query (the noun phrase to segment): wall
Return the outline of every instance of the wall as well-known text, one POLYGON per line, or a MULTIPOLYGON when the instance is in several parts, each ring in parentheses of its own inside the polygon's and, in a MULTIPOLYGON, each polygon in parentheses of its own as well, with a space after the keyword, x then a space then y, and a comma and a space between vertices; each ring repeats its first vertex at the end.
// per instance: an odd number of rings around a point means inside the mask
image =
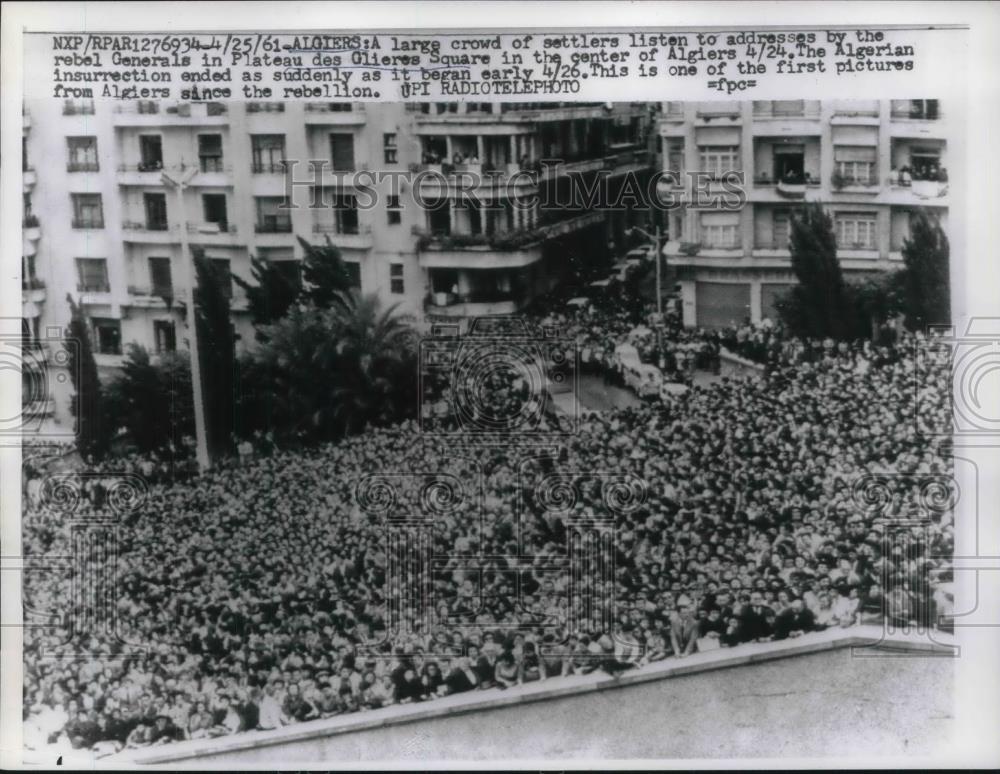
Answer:
POLYGON ((464 694, 421 705, 410 705, 220 739, 185 742, 106 760, 110 763, 241 765, 264 766, 323 761, 346 765, 359 761, 518 760, 544 757, 578 759, 592 758, 737 757, 922 754, 937 750, 951 734, 953 659, 930 656, 927 638, 899 635, 889 638, 895 658, 879 657, 870 646, 883 635, 875 626, 820 633, 796 640, 745 646, 661 662, 616 679, 593 675, 546 681, 503 692, 464 694))

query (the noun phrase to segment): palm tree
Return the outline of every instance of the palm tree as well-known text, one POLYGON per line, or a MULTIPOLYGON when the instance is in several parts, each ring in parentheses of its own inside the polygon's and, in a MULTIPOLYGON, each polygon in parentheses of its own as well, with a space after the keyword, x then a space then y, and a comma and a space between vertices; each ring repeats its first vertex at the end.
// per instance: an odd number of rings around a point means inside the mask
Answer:
POLYGON ((251 399, 258 426, 268 425, 278 433, 304 440, 329 439, 362 430, 369 424, 382 425, 412 415, 416 407, 416 379, 415 334, 407 318, 399 314, 396 305, 383 310, 375 296, 360 296, 351 290, 335 293, 327 310, 306 302, 292 307, 284 318, 262 329, 265 337, 253 355, 255 382, 251 399))
POLYGON ((415 334, 408 319, 398 313, 398 303, 383 309, 375 295, 361 296, 353 290, 335 294, 329 313, 330 330, 334 335, 319 352, 320 360, 330 366, 337 365, 338 383, 331 396, 334 423, 346 434, 363 429, 366 424, 384 424, 407 416, 416 406, 415 334))

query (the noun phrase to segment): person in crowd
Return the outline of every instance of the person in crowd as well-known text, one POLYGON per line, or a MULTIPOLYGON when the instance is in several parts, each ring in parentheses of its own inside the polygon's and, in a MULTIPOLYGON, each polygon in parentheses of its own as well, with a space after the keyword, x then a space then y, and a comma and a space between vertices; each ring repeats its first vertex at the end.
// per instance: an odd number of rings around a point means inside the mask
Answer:
POLYGON ((685 657, 695 652, 699 635, 699 624, 694 615, 690 603, 685 601, 678 604, 677 612, 671 617, 670 640, 673 654, 678 657, 685 657))
POLYGON ((789 606, 776 616, 774 627, 774 639, 778 640, 799 637, 816 629, 816 617, 800 597, 792 600, 789 606))
POLYGON ((494 682, 497 687, 502 688, 511 688, 518 684, 520 668, 514 654, 511 650, 504 650, 497 659, 494 674, 494 682))

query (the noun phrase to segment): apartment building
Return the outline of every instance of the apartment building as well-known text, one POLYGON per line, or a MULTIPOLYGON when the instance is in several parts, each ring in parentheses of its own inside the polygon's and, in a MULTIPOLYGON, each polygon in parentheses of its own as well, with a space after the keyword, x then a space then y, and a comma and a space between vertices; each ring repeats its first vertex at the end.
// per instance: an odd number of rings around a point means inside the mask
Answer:
MULTIPOLYGON (((188 103, 37 100, 24 106, 23 334, 33 358, 25 368, 25 398, 35 412, 69 423, 70 380, 56 377, 64 361, 58 341, 69 319, 68 294, 85 307, 99 368, 104 377, 119 369, 125 347, 134 341, 156 354, 187 346, 186 308, 192 290, 192 250, 199 249, 231 276, 251 281, 251 255, 279 264, 298 281, 303 251, 299 236, 316 245, 328 239, 339 248, 357 288, 424 320, 516 312, 564 279, 576 261, 607 261, 609 243, 623 244, 631 212, 544 207, 568 172, 620 181, 628 173, 653 174, 655 129, 649 105, 628 103, 188 103), (287 191, 286 161, 293 164, 293 209, 282 207, 287 191), (542 161, 560 159, 559 174, 542 161)), ((233 281, 229 284, 234 323, 244 345, 253 341, 245 294, 233 281)))
POLYGON ((680 206, 667 213, 669 239, 664 252, 680 287, 685 325, 716 327, 748 319, 775 318, 775 300, 794 282, 788 248, 790 217, 798 202, 820 201, 833 217, 840 261, 848 279, 901 266, 901 251, 913 214, 925 208, 947 227, 948 189, 948 117, 938 100, 920 100, 784 101, 664 103, 659 118, 662 166, 670 194, 680 206), (732 171, 741 174, 746 199, 737 206, 719 206, 720 199, 730 200, 723 178, 732 171))

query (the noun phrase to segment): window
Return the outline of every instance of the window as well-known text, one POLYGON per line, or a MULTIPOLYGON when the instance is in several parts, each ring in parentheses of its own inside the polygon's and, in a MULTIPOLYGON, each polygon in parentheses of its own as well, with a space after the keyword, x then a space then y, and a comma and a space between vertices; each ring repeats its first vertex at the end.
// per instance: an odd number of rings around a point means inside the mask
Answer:
POLYGON ((169 257, 148 257, 149 272, 152 295, 163 297, 172 297, 173 293, 172 282, 171 262, 169 257))
POLYGON ((28 161, 27 137, 22 135, 22 173, 31 170, 32 168, 28 161))
POLYGON ((775 210, 773 214, 773 223, 772 227, 773 235, 773 248, 781 250, 788 249, 788 245, 790 238, 790 214, 788 210, 775 210))
POLYGON ((397 164, 397 138, 395 133, 384 133, 384 160, 386 164, 397 164))
POLYGON ((246 107, 247 113, 261 113, 284 112, 285 106, 283 102, 249 102, 246 107))
POLYGON ((78 284, 78 292, 109 292, 109 285, 106 258, 77 258, 78 284))
POLYGON ((278 134, 272 135, 251 135, 252 151, 252 172, 257 173, 272 173, 284 171, 285 148, 285 136, 278 134))
POLYGON ((97 137, 67 137, 69 152, 69 160, 67 168, 68 172, 89 171, 99 171, 99 165, 97 153, 97 137))
POLYGON ((205 134, 198 136, 198 149, 200 166, 201 172, 223 172, 223 159, 222 136, 218 134, 205 134))
POLYGON ((431 234, 435 236, 441 236, 450 235, 451 231, 451 216, 450 203, 447 199, 428 202, 426 207, 428 223, 428 228, 431 234))
POLYGON ((290 211, 281 207, 285 201, 283 197, 255 197, 256 213, 256 233, 291 233, 291 224, 290 211))
POLYGON ((876 181, 875 165, 877 156, 877 149, 873 146, 835 146, 834 151, 835 168, 837 173, 847 185, 873 185, 876 181))
POLYGON ((705 247, 720 249, 732 249, 738 247, 739 213, 703 213, 701 217, 701 240, 705 247))
POLYGON ((333 170, 348 171, 355 169, 354 148, 354 139, 352 134, 342 133, 330 133, 330 139, 331 157, 333 164, 333 170))
POLYGON ((99 354, 116 355, 121 355, 121 330, 120 321, 116 319, 93 318, 92 323, 96 349, 99 354))
POLYGON ((176 351, 176 333, 174 321, 164 320, 153 320, 155 350, 157 354, 176 351))
POLYGON ((86 99, 76 100, 68 99, 64 101, 63 115, 95 115, 95 104, 93 99, 86 99))
POLYGON ((220 232, 228 231, 227 207, 225 194, 203 194, 202 197, 204 219, 206 223, 217 224, 220 232))
POLYGON ((232 277, 229 259, 211 258, 211 263, 218 279, 221 291, 226 298, 231 299, 233 294, 232 287, 232 277))
POLYGON ((737 227, 734 225, 727 225, 709 224, 703 226, 703 242, 706 247, 725 249, 730 249, 736 247, 737 233, 737 227))
POLYGON ((102 201, 101 194, 93 193, 71 195, 73 210, 73 228, 84 229, 99 229, 104 227, 102 201))
POLYGON ((772 108, 772 115, 777 116, 803 116, 805 111, 805 100, 775 100, 771 102, 772 108))
POLYGON ((390 293, 399 295, 404 293, 404 269, 403 264, 393 263, 390 266, 390 293))
POLYGON ((684 143, 683 139, 678 139, 670 138, 665 141, 666 147, 664 152, 667 160, 667 171, 679 181, 684 169, 684 143))
POLYGON ((145 226, 147 230, 154 231, 164 231, 168 229, 167 216, 166 194, 161 193, 143 193, 145 215, 146 221, 145 226))
POLYGON ((835 220, 835 229, 838 248, 855 249, 875 249, 876 214, 872 213, 838 213, 835 220))
POLYGON ((361 290, 361 281, 360 262, 345 261, 344 266, 349 278, 350 287, 357 290, 361 290))
POLYGON ((396 225, 401 223, 401 207, 398 195, 389 195, 387 199, 387 221, 389 225, 396 225))
POLYGON ((739 171, 740 167, 739 146, 699 146, 700 170, 717 179, 730 172, 739 171))
POLYGON ((905 118, 927 120, 935 120, 939 118, 939 109, 938 100, 894 100, 892 104, 892 115, 896 118, 905 118))
POLYGON ((163 169, 162 140, 161 135, 140 135, 139 139, 140 149, 140 163, 138 167, 139 171, 155 171, 163 169))
POLYGON ((356 199, 353 194, 345 194, 341 193, 334 196, 334 204, 335 216, 338 228, 336 233, 347 234, 357 234, 359 231, 359 223, 356 199))

